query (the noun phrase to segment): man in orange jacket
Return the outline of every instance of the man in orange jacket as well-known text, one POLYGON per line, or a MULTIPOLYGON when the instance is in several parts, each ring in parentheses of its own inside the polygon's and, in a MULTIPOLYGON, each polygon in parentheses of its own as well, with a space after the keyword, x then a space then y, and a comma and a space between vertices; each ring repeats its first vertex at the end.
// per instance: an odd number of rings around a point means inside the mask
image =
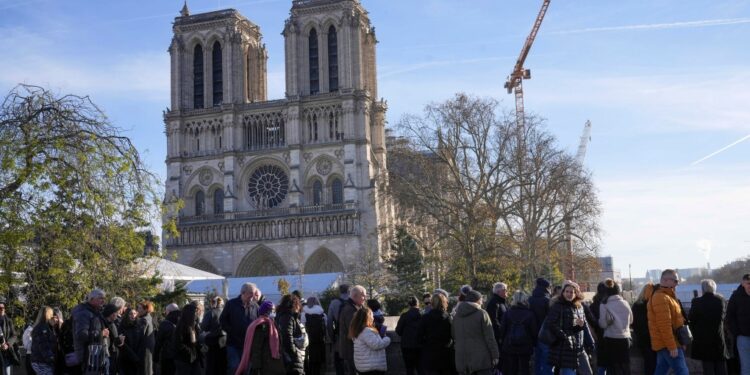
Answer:
POLYGON ((675 333, 685 322, 681 306, 675 295, 675 289, 680 281, 676 270, 668 269, 662 272, 660 283, 648 303, 648 323, 651 340, 652 350, 657 352, 657 361, 655 375, 665 375, 671 367, 676 375, 688 375, 688 370, 685 358, 685 346, 679 343, 675 333))

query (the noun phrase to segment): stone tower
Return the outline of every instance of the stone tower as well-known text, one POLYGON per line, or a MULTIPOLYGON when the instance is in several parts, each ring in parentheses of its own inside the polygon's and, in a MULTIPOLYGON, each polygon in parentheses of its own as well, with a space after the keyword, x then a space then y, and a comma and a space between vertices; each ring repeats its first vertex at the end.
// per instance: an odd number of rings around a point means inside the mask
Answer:
POLYGON ((365 251, 380 252, 388 238, 391 210, 379 192, 378 185, 386 176, 384 129, 385 102, 377 99, 375 55, 376 37, 365 10, 358 0, 294 0, 283 30, 285 40, 286 98, 268 101, 266 97, 266 54, 259 27, 232 9, 193 15, 185 7, 174 23, 174 37, 169 50, 172 58, 172 107, 164 116, 168 144, 166 202, 185 202, 177 217, 180 237, 164 239, 166 250, 177 254, 178 261, 211 272, 235 276, 254 276, 351 271, 365 251))

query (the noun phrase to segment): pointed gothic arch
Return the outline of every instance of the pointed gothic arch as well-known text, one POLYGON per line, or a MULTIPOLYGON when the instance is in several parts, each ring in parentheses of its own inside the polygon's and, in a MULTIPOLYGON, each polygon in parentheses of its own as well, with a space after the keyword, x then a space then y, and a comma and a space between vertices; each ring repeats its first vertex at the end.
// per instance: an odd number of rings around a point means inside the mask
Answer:
POLYGON ((305 263, 304 270, 304 274, 329 273, 337 273, 344 272, 344 266, 340 259, 330 250, 326 248, 319 248, 309 257, 305 263))
POLYGON ((259 245, 247 253, 243 258, 236 270, 235 276, 240 277, 272 276, 279 275, 284 275, 288 273, 285 265, 282 259, 272 250, 262 245, 259 245))
POLYGON ((215 274, 220 274, 218 270, 218 269, 205 259, 201 257, 197 259, 189 266, 206 272, 207 272, 215 274))

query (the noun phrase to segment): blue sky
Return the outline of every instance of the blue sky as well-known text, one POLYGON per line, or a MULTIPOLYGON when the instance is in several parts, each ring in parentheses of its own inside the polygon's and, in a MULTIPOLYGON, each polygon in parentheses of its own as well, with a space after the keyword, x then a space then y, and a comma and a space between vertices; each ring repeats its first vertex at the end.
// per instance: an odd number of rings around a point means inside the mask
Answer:
MULTIPOLYGON (((694 163, 750 134, 750 1, 633 0, 629 1, 553 0, 527 62, 534 78, 524 83, 526 110, 546 118, 547 129, 558 137, 561 146, 575 152, 585 120, 593 121, 593 133, 585 163, 594 176, 604 208, 602 254, 614 256, 615 265, 626 277, 629 263, 636 278, 652 268, 693 267, 706 263, 706 248, 713 267, 750 253, 750 140, 746 140, 698 163, 694 163)), ((102 1, 0 0, 0 91, 6 92, 18 82, 43 85, 63 93, 87 94, 132 138, 153 169, 163 175, 166 144, 161 113, 169 104, 169 57, 166 51, 171 39, 171 23, 181 7, 182 1, 102 1)), ((424 104, 446 100, 458 91, 497 98, 506 108, 513 108, 513 99, 502 87, 537 13, 541 1, 362 0, 377 31, 379 91, 389 104, 387 119, 394 126, 404 113, 419 113, 424 104)), ((269 53, 268 74, 269 99, 284 97, 284 72, 282 28, 292 1, 288 0, 220 1, 190 1, 192 13, 233 7, 260 26, 269 53)))

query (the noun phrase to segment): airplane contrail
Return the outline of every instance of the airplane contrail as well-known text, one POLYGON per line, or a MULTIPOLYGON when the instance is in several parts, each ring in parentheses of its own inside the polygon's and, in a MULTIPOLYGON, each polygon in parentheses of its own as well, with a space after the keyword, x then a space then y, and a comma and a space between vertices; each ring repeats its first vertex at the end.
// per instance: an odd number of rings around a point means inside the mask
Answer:
POLYGON ((694 166, 720 153, 725 151, 730 148, 748 139, 750 139, 750 134, 747 135, 716 151, 698 160, 691 163, 691 166, 694 166))
POLYGON ((733 18, 729 19, 719 19, 692 21, 667 23, 629 25, 605 27, 599 27, 579 29, 569 30, 553 31, 547 32, 550 34, 569 34, 595 32, 606 31, 644 30, 655 29, 687 28, 698 27, 718 26, 750 23, 750 18, 733 18))

